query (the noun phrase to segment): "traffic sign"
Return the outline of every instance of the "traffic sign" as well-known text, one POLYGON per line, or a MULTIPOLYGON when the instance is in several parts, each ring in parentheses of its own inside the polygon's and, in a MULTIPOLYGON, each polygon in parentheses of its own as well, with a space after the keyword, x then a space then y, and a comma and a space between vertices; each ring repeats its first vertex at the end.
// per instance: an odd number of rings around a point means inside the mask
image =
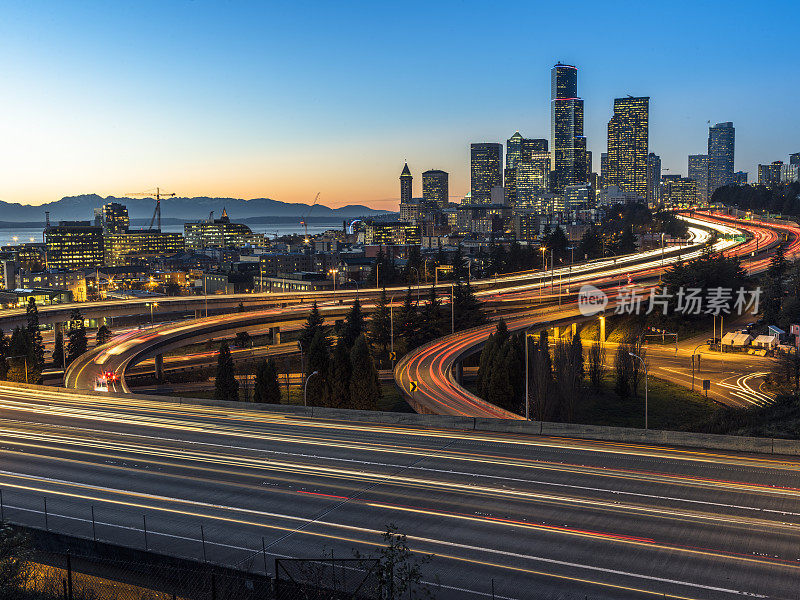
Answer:
POLYGON ((389 357, 391 361, 397 360, 396 359, 396 352, 392 351, 389 352, 389 357))
POLYGON ((412 379, 409 383, 409 391, 412 393, 418 390, 418 382, 412 379))
POLYGON ((707 379, 705 380, 703 380, 703 390, 709 390, 711 385, 711 381, 707 379))

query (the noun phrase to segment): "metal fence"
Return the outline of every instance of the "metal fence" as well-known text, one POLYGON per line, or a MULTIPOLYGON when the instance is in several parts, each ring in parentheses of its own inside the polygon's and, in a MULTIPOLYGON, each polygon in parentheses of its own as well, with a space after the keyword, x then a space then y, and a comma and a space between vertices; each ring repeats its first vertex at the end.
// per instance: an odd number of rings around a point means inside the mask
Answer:
POLYGON ((275 559, 275 600, 380 600, 384 597, 382 591, 379 570, 380 564, 377 559, 332 559, 275 559))

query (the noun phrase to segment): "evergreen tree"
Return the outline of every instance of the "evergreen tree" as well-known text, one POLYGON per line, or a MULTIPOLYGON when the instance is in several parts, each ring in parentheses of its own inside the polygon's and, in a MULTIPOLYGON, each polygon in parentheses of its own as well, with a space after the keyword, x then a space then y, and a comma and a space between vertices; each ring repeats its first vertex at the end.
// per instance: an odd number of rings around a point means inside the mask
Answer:
POLYGON ((44 365, 45 350, 40 328, 40 324, 38 310, 34 297, 30 297, 29 301, 26 308, 27 326, 28 337, 32 346, 32 353, 34 361, 34 367, 40 372, 44 365))
POLYGON ((457 331, 478 326, 486 322, 486 318, 480 304, 477 300, 473 292, 469 282, 463 283, 460 282, 455 285, 453 292, 453 305, 455 329, 457 331))
POLYGON ((568 245, 568 241, 563 229, 559 225, 547 236, 544 244, 548 249, 552 250, 555 256, 563 256, 568 245))
POLYGON ((391 327, 390 310, 388 305, 385 286, 382 290, 375 310, 370 321, 369 335, 373 345, 379 352, 379 362, 388 360, 388 353, 391 340, 391 327))
POLYGON ((219 349, 217 371, 215 381, 215 389, 214 398, 217 400, 234 401, 239 401, 239 381, 235 378, 234 363, 227 341, 223 341, 219 349))
POLYGON ((54 367, 59 368, 63 368, 64 364, 64 351, 63 330, 59 325, 55 330, 54 347, 52 353, 52 362, 54 367))
MULTIPOLYGON (((110 329, 104 323, 98 330, 96 334, 96 345, 102 345, 108 342, 112 338, 112 333, 110 329)), ((62 338, 62 344, 63 342, 63 336, 62 338)))
POLYGON ((88 344, 86 333, 84 325, 83 317, 79 309, 75 309, 71 312, 70 321, 70 328, 67 335, 68 339, 67 344, 67 366, 79 356, 86 352, 88 344))
POLYGON ((397 322, 397 332, 404 342, 404 347, 406 351, 415 348, 418 344, 418 318, 417 309, 413 300, 411 287, 409 286, 402 306, 398 314, 397 322))
POLYGON ((280 404, 281 398, 280 385, 279 387, 277 368, 274 359, 270 358, 261 362, 256 371, 256 378, 254 386, 254 402, 263 403, 280 404))
POLYGON ((8 355, 9 353, 7 377, 10 381, 34 383, 38 380, 38 375, 36 371, 35 354, 35 350, 31 341, 27 328, 24 329, 18 326, 14 328, 9 343, 8 355))
POLYGON ((316 334, 322 331, 324 320, 318 308, 316 300, 314 301, 310 312, 299 336, 299 342, 301 349, 305 354, 309 353, 311 344, 316 334))
POLYGON ((328 338, 324 334, 320 328, 314 336, 309 347, 307 363, 307 379, 312 373, 317 372, 317 374, 308 379, 307 388, 307 394, 308 404, 314 406, 326 406, 329 398, 329 384, 330 350, 328 338))
POLYGON ((482 349, 479 361, 479 365, 476 383, 479 396, 483 398, 487 397, 488 388, 491 380, 492 370, 491 372, 495 352, 497 351, 496 334, 493 333, 489 336, 482 349))
POLYGON ((538 420, 552 420, 555 415, 557 406, 553 397, 552 363, 549 345, 549 338, 547 330, 542 330, 532 358, 533 365, 532 382, 532 404, 538 420))
POLYGON ((351 395, 350 391, 352 375, 351 356, 350 348, 354 347, 355 339, 352 344, 345 343, 344 338, 340 338, 334 349, 331 362, 330 393, 330 398, 328 405, 333 408, 349 408, 351 405, 351 395))
POLYGON ((431 286, 426 303, 420 311, 419 326, 419 340, 422 345, 441 336, 445 333, 445 326, 442 311, 441 303, 437 297, 435 287, 431 286))
POLYGON ((454 281, 461 281, 467 279, 469 273, 468 266, 464 257, 463 254, 461 245, 459 244, 452 261, 453 270, 452 271, 454 281))
POLYGON ((8 361, 9 351, 9 339, 4 333, 2 329, 0 329, 0 380, 5 380, 7 378, 9 367, 8 361))
POLYGON ((782 241, 777 247, 770 261, 770 264, 768 270, 768 275, 779 280, 782 280, 788 268, 788 263, 785 256, 785 249, 784 244, 782 241))
POLYGON ((351 352, 352 376, 350 386, 351 407, 355 409, 368 410, 376 410, 378 402, 381 396, 381 391, 378 379, 378 374, 368 348, 366 339, 362 334, 356 341, 351 352))
POLYGON ((351 348, 355 341, 364 331, 364 317, 361 309, 361 305, 358 297, 356 297, 351 307, 350 311, 346 316, 340 337, 344 342, 347 348, 351 348))

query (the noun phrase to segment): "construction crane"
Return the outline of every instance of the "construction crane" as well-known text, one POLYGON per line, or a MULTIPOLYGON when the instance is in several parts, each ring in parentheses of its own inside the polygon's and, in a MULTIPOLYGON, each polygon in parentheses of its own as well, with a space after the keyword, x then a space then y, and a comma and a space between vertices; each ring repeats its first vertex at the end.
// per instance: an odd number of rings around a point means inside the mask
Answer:
POLYGON ((151 191, 139 193, 134 193, 126 194, 126 196, 134 196, 151 197, 155 196, 156 200, 156 204, 154 212, 149 225, 149 229, 153 229, 154 221, 155 223, 157 218, 157 228, 159 232, 161 229, 161 213, 160 202, 161 198, 174 197, 176 193, 169 193, 161 192, 159 187, 157 187, 155 193, 155 194, 151 191))
POLYGON ((305 238, 305 243, 308 243, 309 240, 308 235, 307 219, 309 216, 313 208, 318 202, 321 192, 318 192, 316 195, 314 200, 312 204, 301 221, 300 224, 304 226, 305 238))

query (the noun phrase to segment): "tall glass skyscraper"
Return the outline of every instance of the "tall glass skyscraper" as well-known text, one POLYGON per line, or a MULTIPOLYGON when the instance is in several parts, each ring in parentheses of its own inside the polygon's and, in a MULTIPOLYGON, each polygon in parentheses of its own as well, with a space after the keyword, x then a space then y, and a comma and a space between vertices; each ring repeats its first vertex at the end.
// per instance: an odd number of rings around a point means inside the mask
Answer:
POLYGON ((708 191, 708 155, 689 155, 688 160, 688 178, 697 182, 697 191, 698 201, 703 203, 708 201, 709 194, 708 191))
POLYGON ((448 173, 441 170, 429 170, 422 173, 423 191, 423 198, 425 202, 436 205, 440 208, 445 208, 449 200, 449 177, 448 173))
POLYGON ((647 200, 648 204, 658 204, 661 198, 660 187, 662 166, 661 157, 652 152, 648 154, 647 161, 647 200))
POLYGON ((577 67, 559 63, 551 69, 551 150, 552 156, 551 167, 553 171, 553 187, 555 192, 561 192, 566 186, 587 182, 586 157, 586 141, 583 130, 584 120, 583 100, 577 96, 577 67))
POLYGON ((648 187, 647 166, 649 135, 649 97, 630 97, 614 99, 614 113, 608 124, 608 166, 608 179, 605 185, 614 185, 624 192, 631 192, 643 199, 648 199, 648 187))
POLYGON ((471 148, 471 204, 490 204, 492 188, 503 185, 503 169, 502 144, 496 143, 472 143, 471 148))
POLYGON ((712 196, 713 192, 720 187, 733 184, 735 139, 735 129, 732 122, 722 122, 709 128, 708 145, 708 198, 712 196))

